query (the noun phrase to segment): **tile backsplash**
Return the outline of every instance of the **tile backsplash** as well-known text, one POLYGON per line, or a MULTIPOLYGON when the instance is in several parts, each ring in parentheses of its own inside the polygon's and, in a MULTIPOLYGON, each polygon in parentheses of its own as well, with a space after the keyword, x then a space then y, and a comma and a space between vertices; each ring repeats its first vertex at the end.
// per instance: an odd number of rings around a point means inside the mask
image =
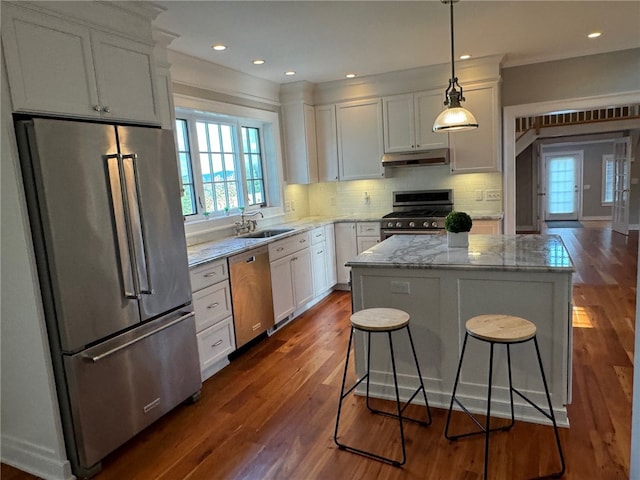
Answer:
POLYGON ((503 212, 502 195, 502 173, 461 174, 457 175, 450 174, 449 167, 445 166, 416 167, 387 169, 387 174, 393 176, 382 179, 310 184, 306 186, 298 185, 287 186, 285 190, 285 202, 291 202, 292 210, 287 213, 287 219, 294 219, 309 215, 314 216, 380 216, 390 212, 392 207, 392 191, 450 188, 453 190, 454 208, 476 214, 493 214, 503 212))

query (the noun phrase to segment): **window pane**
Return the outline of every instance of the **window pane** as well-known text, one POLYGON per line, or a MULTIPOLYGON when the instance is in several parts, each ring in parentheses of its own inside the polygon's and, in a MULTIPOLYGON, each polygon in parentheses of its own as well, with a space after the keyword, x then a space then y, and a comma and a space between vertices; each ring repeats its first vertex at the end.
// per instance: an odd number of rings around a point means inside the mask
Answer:
POLYGON ((549 165, 549 173, 550 177, 549 186, 549 212, 553 214, 570 213, 575 211, 575 206, 574 202, 575 196, 575 189, 574 182, 575 174, 574 167, 575 163, 573 157, 558 157, 550 160, 549 165))
POLYGON ((195 188, 193 179, 190 150, 189 146, 188 137, 187 121, 183 119, 176 119, 176 135, 178 151, 179 167, 179 171, 182 187, 182 193, 181 202, 183 215, 192 215, 196 213, 195 195, 195 188))
POLYGON ((229 208, 238 208, 240 204, 239 199, 237 185, 235 182, 231 182, 233 183, 228 183, 228 191, 229 199, 228 197, 229 203, 229 208))
POLYGON ((223 152, 233 152, 234 150, 232 146, 233 142, 232 131, 231 126, 227 125, 220 125, 222 140, 223 152))
POLYGON ((214 205, 214 201, 213 186, 214 185, 210 184, 203 185, 205 201, 204 206, 206 212, 211 212, 215 210, 214 205))
POLYGON ((200 152, 204 152, 208 151, 208 147, 206 129, 205 124, 201 122, 196 122, 196 130, 198 146, 200 152))
POLYGON ((237 179, 236 172, 236 170, 234 162, 234 157, 232 154, 228 154, 226 155, 225 156, 226 178, 228 181, 235 180, 237 179))
POLYGON ((213 177, 212 181, 224 181, 225 178, 224 174, 224 170, 222 162, 222 158, 220 154, 213 154, 212 157, 213 173, 213 177))
POLYGON ((214 152, 221 152, 220 146, 219 129, 217 124, 210 123, 208 124, 209 144, 209 151, 214 152))

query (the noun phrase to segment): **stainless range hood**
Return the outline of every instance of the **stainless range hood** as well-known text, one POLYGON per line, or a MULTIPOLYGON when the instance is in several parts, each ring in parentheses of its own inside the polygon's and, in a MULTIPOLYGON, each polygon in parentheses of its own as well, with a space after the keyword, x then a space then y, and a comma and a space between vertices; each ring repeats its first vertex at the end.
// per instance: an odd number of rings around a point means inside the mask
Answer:
POLYGON ((382 159, 382 165, 386 167, 421 166, 426 165, 444 165, 449 163, 449 148, 444 148, 442 149, 438 149, 420 152, 383 154, 382 159))

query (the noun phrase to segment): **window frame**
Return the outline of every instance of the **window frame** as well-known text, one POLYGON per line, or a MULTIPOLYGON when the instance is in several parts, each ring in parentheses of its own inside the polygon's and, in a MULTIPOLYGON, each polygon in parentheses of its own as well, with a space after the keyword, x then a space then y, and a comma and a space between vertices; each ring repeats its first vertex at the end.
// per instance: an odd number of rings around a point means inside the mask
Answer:
MULTIPOLYGON (((175 114, 176 121, 183 120, 187 122, 187 134, 190 151, 192 178, 194 184, 196 213, 183 216, 186 224, 204 220, 217 219, 240 214, 243 207, 246 212, 277 206, 272 202, 270 193, 272 189, 268 187, 270 181, 269 172, 266 163, 270 161, 277 161, 275 154, 273 159, 268 158, 268 150, 265 144, 265 140, 267 128, 266 122, 261 120, 182 107, 177 107, 175 114), (229 125, 233 128, 234 162, 235 169, 238 173, 238 179, 235 181, 239 196, 239 208, 233 207, 226 211, 219 210, 205 213, 204 198, 204 186, 196 126, 197 122, 202 122, 229 125), (248 205, 247 179, 244 158, 245 154, 242 143, 242 127, 256 128, 259 134, 264 202, 260 204, 248 205)), ((182 189, 182 170, 180 170, 180 180, 182 189)))
POLYGON ((615 178, 615 156, 612 154, 603 154, 602 157, 602 174, 601 197, 601 206, 612 206, 614 198, 615 178), (611 179, 610 177, 611 200, 608 201, 606 197, 607 187, 607 165, 609 162, 611 165, 611 179))

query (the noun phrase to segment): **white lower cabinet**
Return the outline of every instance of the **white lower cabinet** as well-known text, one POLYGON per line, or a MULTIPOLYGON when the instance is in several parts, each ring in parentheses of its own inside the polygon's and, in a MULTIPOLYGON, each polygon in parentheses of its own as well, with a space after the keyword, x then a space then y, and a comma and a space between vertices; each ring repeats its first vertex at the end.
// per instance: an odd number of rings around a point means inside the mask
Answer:
POLYGON ((314 295, 312 272, 311 255, 309 247, 309 233, 306 232, 269 244, 269 250, 274 310, 275 322, 279 322, 290 315, 298 308, 304 305, 313 299, 314 295))
POLYGON ((357 238, 357 253, 359 254, 380 242, 380 222, 357 222, 356 236, 357 238))
POLYGON ((356 234, 356 222, 340 222, 335 224, 335 250, 337 279, 337 283, 341 285, 345 285, 349 283, 350 279, 350 268, 345 266, 345 262, 358 255, 358 248, 356 234))
POLYGON ((326 260, 327 276, 327 287, 332 288, 337 282, 336 259, 335 232, 335 228, 334 224, 325 225, 326 260))
POLYGON ((233 320, 227 262, 227 259, 221 259, 195 267, 190 270, 193 304, 195 314, 196 330, 202 380, 205 380, 217 372, 229 363, 227 357, 235 348, 233 320))

